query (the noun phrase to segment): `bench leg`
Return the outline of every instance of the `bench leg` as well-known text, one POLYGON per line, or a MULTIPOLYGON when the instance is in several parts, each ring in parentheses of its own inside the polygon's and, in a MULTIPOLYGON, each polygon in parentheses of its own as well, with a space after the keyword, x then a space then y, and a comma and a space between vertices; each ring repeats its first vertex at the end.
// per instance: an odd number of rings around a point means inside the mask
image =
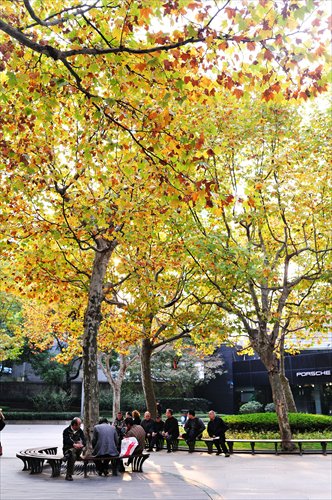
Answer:
POLYGON ((251 449, 253 456, 255 453, 255 442, 250 442, 251 449))
POLYGON ((60 476, 62 460, 49 460, 48 462, 52 469, 52 477, 58 477, 60 476))
POLYGON ((43 467, 44 459, 34 458, 30 458, 31 472, 29 473, 34 474, 41 473, 43 469, 43 467))
POLYGON ((324 455, 328 454, 326 453, 327 447, 327 442, 323 441, 321 443, 323 455, 324 455))
POLYGON ((132 468, 132 472, 143 472, 143 468, 142 467, 145 460, 150 456, 149 454, 145 454, 145 455, 138 456, 134 456, 133 455, 131 464, 132 468))
POLYGON ((302 443, 300 442, 298 442, 300 453, 301 456, 303 453, 302 443))
POLYGON ((226 443, 228 444, 230 454, 234 454, 233 453, 234 442, 232 441, 228 441, 227 439, 226 443))

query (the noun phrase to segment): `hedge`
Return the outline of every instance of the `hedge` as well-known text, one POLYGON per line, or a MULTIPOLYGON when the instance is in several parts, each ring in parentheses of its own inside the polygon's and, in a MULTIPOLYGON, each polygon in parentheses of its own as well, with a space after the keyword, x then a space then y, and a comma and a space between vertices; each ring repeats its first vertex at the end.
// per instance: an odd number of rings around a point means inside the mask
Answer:
MULTIPOLYGON (((229 425, 229 429, 235 431, 278 431, 279 429, 277 415, 274 413, 257 413, 256 414, 228 415, 223 417, 225 421, 229 425)), ((315 431, 327 430, 332 432, 332 417, 325 415, 294 413, 289 413, 289 419, 292 432, 315 431)))
POLYGON ((6 421, 15 420, 72 420, 74 417, 79 415, 79 413, 67 412, 37 412, 15 411, 8 411, 5 415, 6 421))

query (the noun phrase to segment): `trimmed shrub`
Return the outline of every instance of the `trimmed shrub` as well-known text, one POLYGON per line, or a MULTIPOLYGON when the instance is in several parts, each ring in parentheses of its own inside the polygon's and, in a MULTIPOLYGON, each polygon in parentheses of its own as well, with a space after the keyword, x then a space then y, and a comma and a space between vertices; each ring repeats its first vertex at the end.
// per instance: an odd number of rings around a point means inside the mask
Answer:
POLYGON ((71 404, 71 397, 64 392, 57 392, 45 390, 32 397, 31 400, 33 405, 36 410, 47 411, 51 410, 52 411, 65 411, 69 409, 71 404))
POLYGON ((264 411, 267 413, 271 413, 275 412, 275 404, 273 403, 269 403, 265 405, 264 411))
POLYGON ((240 407, 239 412, 241 414, 251 414, 263 412, 263 405, 257 401, 251 401, 249 402, 244 404, 240 407))
POLYGON ((68 412, 28 412, 24 411, 20 412, 16 411, 10 411, 6 413, 6 421, 17 420, 30 420, 28 421, 35 420, 69 420, 71 421, 75 416, 79 416, 79 414, 75 414, 68 412))
MULTIPOLYGON (((253 431, 264 432, 269 431, 274 432, 278 432, 279 430, 278 422, 276 413, 258 413, 256 414, 230 415, 223 417, 229 426, 230 431, 253 431)), ((325 415, 306 414, 296 413, 289 413, 289 419, 292 432, 332 431, 332 417, 325 415)))
POLYGON ((108 390, 109 391, 101 391, 99 397, 99 406, 100 410, 112 410, 113 398, 112 392, 108 390))

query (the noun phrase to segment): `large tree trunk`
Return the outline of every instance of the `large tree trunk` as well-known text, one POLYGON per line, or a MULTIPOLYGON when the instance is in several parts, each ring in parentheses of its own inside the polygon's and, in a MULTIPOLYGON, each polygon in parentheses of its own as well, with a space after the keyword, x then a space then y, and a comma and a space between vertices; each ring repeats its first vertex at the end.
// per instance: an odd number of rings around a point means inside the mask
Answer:
POLYGON ((274 369, 269 372, 269 378, 272 390, 273 399, 275 406, 278 420, 280 435, 282 442, 282 447, 284 450, 291 451, 296 447, 291 443, 292 435, 288 417, 287 406, 285 395, 280 373, 278 369, 274 369))
POLYGON ((141 372, 143 389, 146 401, 147 409, 151 414, 152 418, 156 418, 156 401, 153 383, 151 375, 151 365, 152 345, 149 339, 143 339, 141 349, 141 372))
POLYGON ((112 406, 113 420, 114 421, 118 412, 121 410, 121 389, 123 380, 118 380, 114 383, 113 388, 113 402, 112 406))
POLYGON ((282 448, 287 451, 291 451, 296 447, 291 443, 292 435, 288 415, 288 411, 284 389, 281 378, 280 362, 275 353, 272 345, 268 345, 264 337, 261 333, 257 336, 252 335, 252 342, 256 351, 267 370, 272 391, 273 401, 274 402, 279 425, 280 437, 282 441, 282 448))
POLYGON ((285 363, 284 340, 285 336, 283 333, 280 343, 280 373, 281 381, 283 386, 286 402, 288 412, 296 413, 297 411, 294 398, 290 386, 289 381, 285 374, 285 363))
POLYGON ((293 413, 297 413, 297 410, 294 398, 289 382, 288 378, 282 373, 281 372, 280 376, 285 396, 287 411, 293 413))
POLYGON ((97 350, 97 337, 101 321, 102 321, 101 308, 103 297, 103 283, 110 257, 116 245, 116 242, 110 242, 99 238, 98 243, 98 249, 95 254, 92 271, 89 290, 88 304, 85 313, 84 324, 83 347, 83 379, 84 401, 84 430, 87 440, 87 446, 89 451, 91 448, 91 443, 93 427, 97 422, 99 418, 99 396, 97 350))

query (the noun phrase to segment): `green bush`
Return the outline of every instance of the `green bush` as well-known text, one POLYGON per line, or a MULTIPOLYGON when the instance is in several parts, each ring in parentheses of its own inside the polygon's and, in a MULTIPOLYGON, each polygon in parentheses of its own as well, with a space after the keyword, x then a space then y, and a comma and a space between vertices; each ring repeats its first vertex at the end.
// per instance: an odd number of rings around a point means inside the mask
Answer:
POLYGON ((17 420, 23 420, 21 421, 27 420, 31 421, 32 420, 72 420, 75 416, 79 416, 79 414, 74 414, 70 412, 42 412, 10 411, 6 413, 6 421, 17 420))
MULTIPOLYGON (((278 432, 279 430, 277 415, 274 413, 259 413, 255 414, 231 415, 224 416, 224 419, 229 426, 230 431, 241 432, 248 432, 252 431, 265 432, 278 432)), ((289 419, 292 432, 303 432, 326 431, 332 431, 332 417, 324 415, 305 414, 297 413, 289 413, 289 419)))
POLYGON ((101 391, 99 397, 99 406, 100 410, 112 410, 113 398, 112 392, 109 390, 105 391, 101 391))
POLYGON ((241 414, 251 414, 263 412, 263 405, 257 401, 251 401, 249 402, 244 404, 240 407, 239 412, 241 414))
POLYGON ((138 392, 137 393, 127 392, 121 395, 121 407, 123 411, 131 411, 135 409, 142 413, 146 410, 146 403, 145 398, 143 394, 138 392))
POLYGON ((65 411, 69 409, 71 404, 71 397, 64 392, 57 392, 45 390, 32 397, 31 399, 33 406, 36 410, 45 411, 65 411))
POLYGON ((269 403, 265 405, 264 411, 268 413, 272 413, 275 412, 275 404, 273 403, 269 403))

